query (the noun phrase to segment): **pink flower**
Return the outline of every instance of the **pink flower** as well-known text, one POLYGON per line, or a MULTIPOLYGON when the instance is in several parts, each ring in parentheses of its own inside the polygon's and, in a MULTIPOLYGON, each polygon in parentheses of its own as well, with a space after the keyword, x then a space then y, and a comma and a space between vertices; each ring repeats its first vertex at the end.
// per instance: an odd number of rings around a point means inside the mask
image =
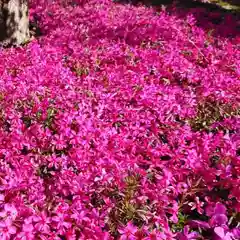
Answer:
POLYGON ((222 226, 226 225, 228 221, 226 207, 221 203, 217 202, 213 210, 212 216, 210 220, 209 219, 209 224, 213 227, 218 226, 222 226))
POLYGON ((138 231, 137 227, 136 227, 131 223, 133 222, 129 222, 126 226, 121 229, 118 230, 121 235, 120 239, 123 240, 134 240, 137 238, 133 235, 138 231))
POLYGON ((32 217, 34 223, 35 222, 37 223, 34 226, 37 231, 45 233, 50 233, 50 229, 49 225, 51 222, 49 216, 48 218, 46 212, 42 212, 38 215, 36 215, 32 217))
POLYGON ((214 240, 230 240, 234 239, 232 238, 232 234, 231 233, 227 231, 227 232, 223 229, 225 228, 219 227, 215 227, 214 229, 214 233, 217 235, 214 237, 214 240))
POLYGON ((189 226, 185 226, 182 233, 180 233, 177 235, 177 239, 180 240, 194 240, 198 239, 199 235, 199 233, 195 232, 189 232, 190 229, 189 226))
POLYGON ((55 222, 57 224, 56 227, 60 234, 64 234, 66 231, 66 230, 70 228, 72 224, 69 222, 68 221, 68 215, 64 213, 58 213, 57 216, 52 217, 53 222, 55 222))
POLYGON ((191 206, 191 210, 192 210, 196 209, 199 214, 203 214, 203 212, 204 212, 202 208, 204 205, 204 203, 199 200, 199 197, 195 197, 195 202, 191 202, 187 205, 191 206))
POLYGON ((222 214, 215 214, 215 216, 214 214, 210 220, 209 219, 209 224, 213 227, 218 226, 222 226, 227 224, 228 219, 226 215, 222 214))
POLYGON ((179 193, 182 194, 187 192, 188 190, 188 185, 186 183, 182 182, 181 182, 177 184, 177 188, 179 193))
POLYGON ((4 196, 3 194, 0 194, 0 202, 3 202, 5 197, 4 196))
POLYGON ((1 213, 0 211, 0 217, 4 218, 8 217, 7 218, 14 220, 16 219, 18 212, 14 205, 10 204, 6 204, 4 205, 4 209, 1 213))
POLYGON ((81 210, 83 211, 78 210, 80 211, 74 211, 72 215, 71 214, 71 218, 75 220, 77 223, 78 224, 83 224, 84 222, 88 223, 92 221, 91 220, 88 216, 87 218, 87 214, 86 211, 81 210))
POLYGON ((53 153, 49 159, 48 158, 49 162, 48 167, 50 168, 55 167, 57 169, 61 163, 61 159, 59 158, 54 154, 53 153))
POLYGON ((0 224, 0 239, 3 240, 9 240, 11 236, 15 234, 17 230, 15 226, 12 225, 12 221, 9 219, 4 220, 6 221, 1 221, 0 224))
POLYGON ((240 74, 239 19, 233 14, 222 14, 217 11, 207 12, 204 8, 184 9, 170 7, 169 11, 146 7, 143 0, 125 0, 140 4, 124 4, 111 0, 29 0, 29 9, 34 28, 43 34, 32 41, 17 48, 0 48, 0 222, 13 221, 11 226, 17 228, 16 234, 10 234, 10 240, 39 240, 74 239, 85 240, 112 239, 109 224, 115 222, 118 226, 117 233, 121 239, 157 239, 162 240, 181 239, 195 239, 195 230, 199 228, 199 239, 205 238, 205 230, 215 239, 239 238, 234 218, 230 214, 240 212, 240 193, 239 189, 240 159, 239 78, 240 74), (122 209, 122 202, 127 199, 133 206, 140 224, 133 221, 119 228, 128 209, 122 209), (180 222, 182 233, 174 231, 180 222), (196 211, 201 217, 196 216, 196 211))
POLYGON ((161 232, 156 230, 155 228, 148 236, 143 239, 144 240, 155 240, 162 239, 166 239, 166 235, 165 234, 161 232))
POLYGON ((19 240, 34 240, 35 238, 34 232, 34 228, 32 224, 30 223, 24 223, 22 229, 22 230, 17 236, 19 240))
POLYGON ((61 150, 65 148, 66 146, 66 142, 65 144, 64 138, 62 134, 58 135, 56 135, 54 141, 53 139, 53 144, 55 144, 56 148, 59 150, 61 150))

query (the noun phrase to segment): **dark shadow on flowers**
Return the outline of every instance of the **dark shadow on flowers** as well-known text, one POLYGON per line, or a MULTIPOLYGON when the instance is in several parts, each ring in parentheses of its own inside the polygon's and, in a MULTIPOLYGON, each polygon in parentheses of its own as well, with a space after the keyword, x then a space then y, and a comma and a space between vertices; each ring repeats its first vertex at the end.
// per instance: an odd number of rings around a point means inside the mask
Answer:
POLYGON ((206 31, 214 30, 215 37, 216 36, 227 38, 232 38, 237 37, 240 33, 240 1, 236 0, 230 0, 227 2, 234 4, 239 10, 228 10, 223 8, 218 5, 211 3, 204 3, 199 1, 187 0, 183 0, 175 2, 171 0, 116 0, 114 1, 123 4, 142 5, 154 7, 157 11, 161 11, 163 7, 171 15, 177 16, 182 19, 186 18, 187 15, 192 14, 196 20, 196 25, 202 28, 206 31))

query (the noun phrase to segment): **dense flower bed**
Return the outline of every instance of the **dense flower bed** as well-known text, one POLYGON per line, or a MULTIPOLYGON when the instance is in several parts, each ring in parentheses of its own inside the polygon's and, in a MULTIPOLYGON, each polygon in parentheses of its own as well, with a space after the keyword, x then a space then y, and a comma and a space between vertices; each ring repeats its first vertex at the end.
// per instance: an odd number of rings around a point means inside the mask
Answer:
POLYGON ((206 15, 203 8, 186 13, 182 10, 161 11, 143 6, 122 5, 108 0, 97 0, 68 2, 43 0, 31 3, 31 19, 37 22, 43 35, 22 48, 0 49, 0 239, 34 240, 115 239, 223 239, 240 239, 239 219, 240 205, 240 127, 239 112, 240 72, 239 19, 229 14, 224 17, 214 12, 206 15))

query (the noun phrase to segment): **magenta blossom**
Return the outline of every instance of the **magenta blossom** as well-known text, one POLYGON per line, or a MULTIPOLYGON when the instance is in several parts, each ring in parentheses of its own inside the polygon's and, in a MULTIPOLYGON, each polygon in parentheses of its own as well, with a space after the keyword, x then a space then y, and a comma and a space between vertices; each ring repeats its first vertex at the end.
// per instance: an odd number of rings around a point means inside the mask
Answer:
POLYGON ((16 233, 17 229, 13 224, 11 220, 9 219, 4 220, 6 221, 1 221, 0 224, 0 239, 3 240, 8 240, 12 237, 10 236, 13 235, 16 233))
POLYGON ((185 226, 182 233, 177 234, 177 239, 182 240, 194 240, 198 239, 199 235, 199 233, 192 231, 193 232, 188 232, 190 231, 190 227, 189 226, 185 226))
POLYGON ((134 240, 137 238, 134 236, 137 231, 138 231, 137 227, 136 227, 131 223, 133 222, 129 222, 126 226, 127 227, 123 227, 123 228, 118 230, 121 235, 120 238, 122 240, 134 240))
POLYGON ((18 212, 14 205, 9 204, 5 204, 4 206, 4 210, 0 212, 0 217, 3 218, 8 218, 14 220, 16 219, 18 212))
POLYGON ((224 229, 225 228, 219 227, 215 227, 214 229, 215 237, 214 235, 214 240, 232 240, 233 238, 232 239, 232 234, 224 229))
POLYGON ((197 238, 204 239, 206 231, 213 239, 239 238, 238 225, 236 215, 240 210, 239 178, 240 174, 240 120, 239 116, 240 102, 240 77, 239 16, 230 12, 223 13, 217 9, 210 12, 198 4, 193 8, 179 8, 178 4, 170 5, 165 9, 145 4, 149 0, 130 1, 125 5, 124 1, 100 0, 28 0, 31 25, 31 41, 16 47, 0 47, 0 221, 2 225, 0 240, 4 237, 10 240, 56 240, 65 239, 88 240, 127 239, 157 239, 164 240, 197 238))
POLYGON ((43 212, 39 215, 37 215, 33 216, 33 222, 37 223, 35 225, 36 230, 43 233, 50 233, 50 226, 49 228, 50 221, 51 223, 49 216, 48 218, 46 212, 43 212))

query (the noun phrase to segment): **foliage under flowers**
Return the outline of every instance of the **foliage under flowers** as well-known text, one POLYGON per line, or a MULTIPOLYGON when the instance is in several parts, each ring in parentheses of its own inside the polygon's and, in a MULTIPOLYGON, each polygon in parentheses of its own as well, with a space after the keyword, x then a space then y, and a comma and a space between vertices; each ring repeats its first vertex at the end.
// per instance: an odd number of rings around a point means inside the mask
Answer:
POLYGON ((240 205, 240 127, 239 110, 240 72, 239 19, 231 15, 222 16, 213 12, 206 16, 202 8, 186 13, 173 9, 168 12, 142 6, 122 5, 108 0, 68 1, 31 1, 30 14, 43 35, 23 47, 0 50, 0 239, 34 240, 111 239, 240 239, 239 219, 240 205), (201 27, 207 20, 209 29, 201 27))

